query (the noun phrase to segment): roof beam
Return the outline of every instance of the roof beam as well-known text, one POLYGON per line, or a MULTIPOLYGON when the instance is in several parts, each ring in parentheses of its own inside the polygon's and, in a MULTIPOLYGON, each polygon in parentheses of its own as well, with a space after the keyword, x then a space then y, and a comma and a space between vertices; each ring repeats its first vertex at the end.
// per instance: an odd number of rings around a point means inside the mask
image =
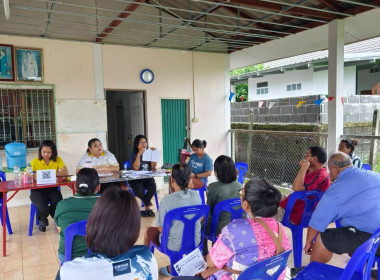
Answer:
POLYGON ((122 23, 124 19, 131 15, 131 13, 137 9, 140 5, 140 3, 144 3, 146 1, 144 0, 134 0, 135 3, 132 3, 127 6, 124 10, 124 11, 120 13, 117 17, 118 19, 113 20, 103 31, 103 32, 98 35, 96 39, 96 42, 102 42, 104 38, 108 36, 116 27, 122 23))
POLYGON ((342 10, 340 6, 336 3, 331 0, 320 0, 321 2, 331 9, 336 10, 334 11, 342 12, 342 10))
POLYGON ((280 4, 273 3, 263 2, 259 0, 232 0, 230 3, 232 4, 265 9, 277 12, 281 12, 283 14, 295 14, 304 16, 320 18, 329 20, 333 20, 337 18, 337 17, 329 13, 320 11, 310 10, 306 8, 296 7, 292 7, 286 10, 283 9, 287 7, 280 4))
POLYGON ((356 1, 351 1, 341 0, 337 0, 339 1, 354 4, 359 5, 356 7, 352 8, 345 11, 345 13, 353 14, 354 15, 365 12, 374 8, 380 6, 380 0, 376 0, 368 3, 363 3, 356 1))
MULTIPOLYGON (((242 11, 241 11, 238 13, 237 9, 231 7, 225 6, 222 7, 232 13, 233 13, 237 16, 240 15, 240 17, 244 19, 255 20, 253 17, 242 11)), ((264 24, 260 23, 252 23, 248 25, 256 27, 263 30, 262 31, 264 32, 271 33, 280 33, 273 30, 271 30, 264 26, 264 24)), ((279 36, 281 36, 280 34, 279 36)), ((285 36, 284 34, 283 36, 285 36)))

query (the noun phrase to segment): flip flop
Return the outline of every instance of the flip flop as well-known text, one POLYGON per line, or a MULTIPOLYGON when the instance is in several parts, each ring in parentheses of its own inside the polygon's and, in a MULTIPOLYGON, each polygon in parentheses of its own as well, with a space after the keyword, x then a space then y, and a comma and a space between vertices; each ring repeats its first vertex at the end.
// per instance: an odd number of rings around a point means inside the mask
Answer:
POLYGON ((162 266, 159 270, 160 275, 161 274, 169 277, 172 276, 169 272, 167 266, 163 267, 162 266))

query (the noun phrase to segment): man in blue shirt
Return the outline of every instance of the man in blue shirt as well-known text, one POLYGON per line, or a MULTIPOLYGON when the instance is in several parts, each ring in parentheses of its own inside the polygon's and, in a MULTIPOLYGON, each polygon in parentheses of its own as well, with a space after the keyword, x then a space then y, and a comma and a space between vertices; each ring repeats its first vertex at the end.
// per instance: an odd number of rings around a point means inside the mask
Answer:
POLYGON ((313 215, 309 224, 306 242, 304 250, 306 254, 311 255, 310 260, 325 263, 331 260, 333 253, 340 254, 347 253, 351 256, 360 245, 370 238, 373 233, 380 227, 380 174, 369 171, 359 169, 352 166, 352 162, 349 156, 341 152, 336 152, 331 155, 328 161, 328 165, 331 180, 335 180, 330 187, 325 193, 319 203, 313 215), (328 225, 338 219, 342 227, 338 228, 327 228, 328 225), (315 243, 312 242, 315 236, 317 236, 315 243))

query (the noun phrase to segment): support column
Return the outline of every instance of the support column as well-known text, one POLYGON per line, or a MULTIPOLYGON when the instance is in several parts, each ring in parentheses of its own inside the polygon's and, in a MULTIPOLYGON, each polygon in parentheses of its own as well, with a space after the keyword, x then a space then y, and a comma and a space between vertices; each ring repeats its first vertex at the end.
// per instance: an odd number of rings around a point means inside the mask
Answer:
POLYGON ((328 102, 328 141, 327 150, 328 154, 337 151, 337 146, 338 146, 340 137, 343 133, 343 106, 341 98, 343 95, 344 88, 343 84, 344 78, 344 20, 335 20, 329 23, 328 60, 328 96, 334 99, 328 102))

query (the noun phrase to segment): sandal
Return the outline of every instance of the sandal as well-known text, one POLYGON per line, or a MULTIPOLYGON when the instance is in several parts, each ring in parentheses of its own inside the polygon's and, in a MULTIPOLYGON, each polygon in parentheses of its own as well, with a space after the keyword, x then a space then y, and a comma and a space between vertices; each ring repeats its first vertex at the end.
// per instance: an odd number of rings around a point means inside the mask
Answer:
POLYGON ((153 210, 150 209, 146 211, 148 215, 148 216, 153 217, 155 216, 155 212, 154 214, 153 210))
POLYGON ((170 277, 172 276, 170 272, 169 274, 168 267, 166 266, 165 267, 161 267, 159 270, 159 273, 166 276, 170 277))
POLYGON ((141 216, 144 217, 149 217, 149 213, 146 209, 145 211, 140 211, 141 216))

